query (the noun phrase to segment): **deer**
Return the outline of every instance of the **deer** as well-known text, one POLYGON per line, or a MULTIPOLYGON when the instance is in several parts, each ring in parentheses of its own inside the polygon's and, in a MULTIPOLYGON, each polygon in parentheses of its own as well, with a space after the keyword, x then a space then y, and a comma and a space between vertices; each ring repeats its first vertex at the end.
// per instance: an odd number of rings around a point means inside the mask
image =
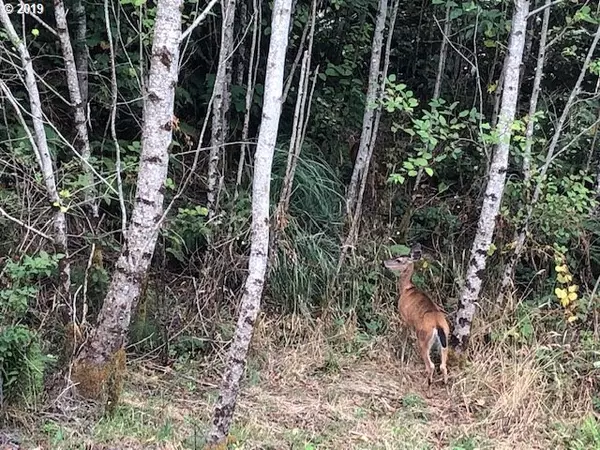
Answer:
POLYGON ((426 366, 427 381, 430 395, 435 367, 430 357, 431 349, 439 348, 441 356, 440 370, 443 374, 445 386, 448 382, 447 360, 448 352, 449 326, 444 311, 425 293, 417 288, 412 282, 412 277, 414 270, 414 263, 421 259, 421 244, 416 244, 411 248, 409 256, 401 256, 384 261, 384 266, 390 270, 399 272, 397 284, 399 296, 398 303, 398 309, 402 319, 408 327, 413 329, 416 333, 420 354, 426 366))

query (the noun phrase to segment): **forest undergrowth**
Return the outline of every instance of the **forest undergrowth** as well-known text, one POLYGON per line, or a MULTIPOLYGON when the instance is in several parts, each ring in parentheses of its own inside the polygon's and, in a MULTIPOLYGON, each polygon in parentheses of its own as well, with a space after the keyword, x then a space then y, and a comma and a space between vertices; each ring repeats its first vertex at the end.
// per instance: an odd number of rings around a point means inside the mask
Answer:
MULTIPOLYGON (((593 409, 598 400, 585 380, 577 378, 576 360, 583 356, 571 345, 550 345, 537 339, 526 345, 515 342, 514 324, 495 322, 495 327, 503 336, 487 344, 485 337, 476 335, 468 359, 450 358, 450 383, 445 389, 438 372, 432 396, 428 398, 422 363, 413 346, 413 336, 404 331, 393 310, 387 309, 390 319, 388 330, 376 337, 362 331, 355 320, 305 319, 298 315, 275 318, 263 315, 256 330, 243 388, 228 446, 232 449, 526 449, 600 449, 600 429, 593 409)), ((22 409, 6 412, 19 431, 17 436, 6 429, 3 434, 21 440, 21 448, 57 449, 201 449, 219 385, 219 375, 224 362, 222 352, 199 358, 181 358, 169 367, 148 356, 133 358, 129 362, 122 399, 112 417, 88 418, 79 410, 76 415, 53 412, 49 405, 39 406, 36 413, 24 413, 22 409)))

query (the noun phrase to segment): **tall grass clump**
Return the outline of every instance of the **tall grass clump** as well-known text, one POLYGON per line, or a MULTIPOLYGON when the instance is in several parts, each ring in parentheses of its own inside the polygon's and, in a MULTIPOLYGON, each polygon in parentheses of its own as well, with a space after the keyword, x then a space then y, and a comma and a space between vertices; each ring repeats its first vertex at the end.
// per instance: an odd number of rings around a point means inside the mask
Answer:
MULTIPOLYGON (((295 173, 287 226, 278 239, 276 253, 273 258, 269 278, 269 304, 282 312, 288 312, 308 314, 322 306, 328 297, 328 290, 335 277, 336 264, 339 256, 340 238, 343 222, 343 186, 334 169, 324 161, 316 147, 307 142, 299 158, 295 173)), ((287 162, 287 151, 276 151, 274 158, 272 194, 274 205, 278 201, 287 162)))

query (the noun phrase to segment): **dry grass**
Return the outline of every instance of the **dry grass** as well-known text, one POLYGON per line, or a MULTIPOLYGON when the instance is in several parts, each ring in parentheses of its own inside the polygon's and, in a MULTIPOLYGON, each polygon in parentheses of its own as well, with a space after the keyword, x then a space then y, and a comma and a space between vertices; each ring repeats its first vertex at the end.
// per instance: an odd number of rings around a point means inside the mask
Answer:
MULTIPOLYGON (((450 386, 435 385, 433 398, 427 398, 421 363, 408 341, 405 363, 400 362, 389 338, 365 339, 350 322, 336 328, 323 322, 306 322, 298 317, 275 320, 262 319, 257 329, 243 393, 238 404, 231 448, 258 449, 516 449, 537 449, 560 448, 549 431, 555 423, 581 417, 589 405, 589 398, 555 411, 553 387, 533 352, 497 346, 476 353, 463 368, 451 367, 450 386)), ((170 370, 145 361, 129 367, 125 394, 114 418, 86 424, 47 417, 42 422, 44 448, 58 449, 79 448, 76 443, 93 442, 96 449, 123 448, 187 449, 200 448, 216 395, 221 360, 181 364, 170 370)))

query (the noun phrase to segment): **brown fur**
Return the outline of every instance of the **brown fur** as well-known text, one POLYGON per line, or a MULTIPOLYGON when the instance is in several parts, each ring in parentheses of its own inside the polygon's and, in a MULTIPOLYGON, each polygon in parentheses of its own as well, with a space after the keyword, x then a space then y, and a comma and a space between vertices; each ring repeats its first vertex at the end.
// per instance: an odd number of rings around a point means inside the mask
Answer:
POLYGON ((399 294, 398 309, 403 321, 416 332, 420 354, 425 364, 429 388, 431 389, 435 367, 430 357, 430 351, 436 345, 440 345, 441 361, 440 368, 444 377, 444 383, 447 384, 448 378, 447 366, 448 350, 449 327, 445 314, 441 308, 437 305, 423 292, 415 287, 411 280, 414 269, 414 262, 420 258, 415 256, 418 251, 416 246, 411 252, 411 256, 399 257, 385 261, 384 264, 388 269, 400 271, 397 285, 399 294), (438 335, 438 330, 442 330, 445 335, 445 339, 438 335), (441 345, 445 340, 446 346, 441 345))

